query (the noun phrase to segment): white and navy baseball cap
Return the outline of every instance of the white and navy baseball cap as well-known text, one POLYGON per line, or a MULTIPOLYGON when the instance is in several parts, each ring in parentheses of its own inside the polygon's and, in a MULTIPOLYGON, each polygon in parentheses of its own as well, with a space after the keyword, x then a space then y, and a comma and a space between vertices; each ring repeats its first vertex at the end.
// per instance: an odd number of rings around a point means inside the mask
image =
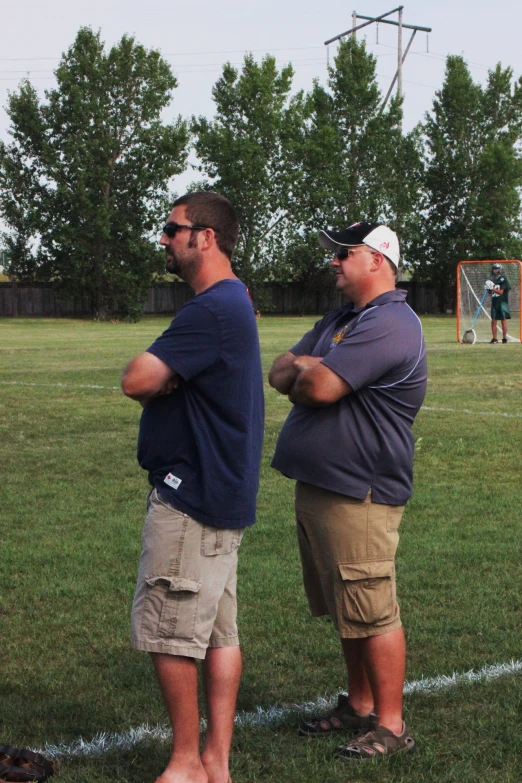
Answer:
POLYGON ((348 247, 357 246, 364 244, 386 256, 398 270, 399 265, 400 251, 398 237, 390 228, 382 224, 374 223, 358 222, 339 232, 331 230, 321 230, 318 235, 319 242, 323 248, 336 252, 340 246, 348 247))

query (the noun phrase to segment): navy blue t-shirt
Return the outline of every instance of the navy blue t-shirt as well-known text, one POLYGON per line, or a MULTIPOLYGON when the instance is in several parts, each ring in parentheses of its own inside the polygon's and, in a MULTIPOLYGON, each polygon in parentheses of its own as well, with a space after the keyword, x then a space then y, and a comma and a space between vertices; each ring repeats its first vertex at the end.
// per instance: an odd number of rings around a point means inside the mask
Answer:
POLYGON ((153 398, 145 407, 141 418, 138 445, 138 462, 149 474, 150 481, 164 499, 201 523, 222 528, 242 528, 254 524, 264 424, 263 383, 257 327, 252 306, 244 285, 240 280, 226 279, 215 284, 186 303, 168 328, 147 350, 181 375, 180 386, 170 394, 153 398))

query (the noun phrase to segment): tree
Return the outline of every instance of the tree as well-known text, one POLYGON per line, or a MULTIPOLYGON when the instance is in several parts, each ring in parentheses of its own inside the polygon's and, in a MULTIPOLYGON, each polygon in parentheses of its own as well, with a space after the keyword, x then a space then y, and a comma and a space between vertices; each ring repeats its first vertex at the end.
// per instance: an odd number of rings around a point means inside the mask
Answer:
POLYGON ((520 142, 522 138, 522 77, 514 84, 512 68, 503 69, 499 63, 495 69, 489 72, 487 84, 481 95, 481 109, 478 121, 481 138, 480 152, 477 162, 476 181, 473 188, 475 215, 472 252, 477 259, 518 258, 522 253, 522 233, 520 189, 522 185, 522 159, 520 151, 520 142))
POLYGON ((163 268, 163 256, 149 237, 165 214, 169 179, 184 169, 189 130, 180 118, 170 125, 162 125, 159 114, 169 104, 176 81, 167 62, 155 50, 148 51, 127 35, 107 53, 98 33, 83 27, 56 70, 57 88, 46 92, 46 101, 40 105, 37 94, 28 81, 22 83, 17 93, 10 95, 7 109, 11 122, 11 144, 0 144, 0 212, 10 230, 3 239, 10 258, 7 273, 20 279, 52 279, 61 297, 88 296, 94 317, 103 319, 116 312, 119 317, 139 318, 145 293, 154 275, 163 268))
POLYGON ((324 266, 324 254, 317 246, 316 234, 319 227, 333 226, 341 228, 360 220, 388 223, 398 232, 402 240, 407 240, 412 216, 418 199, 421 180, 421 156, 418 130, 403 136, 401 99, 393 98, 387 107, 383 109, 383 99, 376 81, 376 58, 366 50, 365 43, 350 37, 340 43, 334 66, 329 68, 328 89, 316 81, 305 102, 305 126, 300 154, 302 176, 298 206, 303 245, 309 248, 308 276, 315 282, 319 274, 323 285, 328 283, 321 271, 324 266))
POLYGON ((259 283, 270 276, 275 261, 284 251, 287 232, 294 230, 291 221, 292 203, 296 196, 294 187, 299 175, 292 150, 302 125, 302 94, 289 98, 294 69, 289 65, 278 72, 274 57, 268 55, 258 64, 250 53, 245 57, 241 74, 227 62, 212 92, 216 108, 215 118, 211 121, 201 116, 192 120, 192 129, 196 137, 195 149, 200 160, 199 171, 206 175, 205 186, 214 188, 228 197, 237 209, 240 220, 240 233, 233 265, 237 273, 252 289, 255 297, 259 298, 259 283))
POLYGON ((462 57, 450 55, 447 59, 445 79, 442 89, 436 93, 432 114, 428 114, 423 128, 427 151, 424 179, 424 197, 416 242, 412 248, 411 263, 416 279, 430 282, 437 290, 441 312, 453 303, 456 266, 460 260, 471 259, 505 258, 520 253, 520 202, 519 189, 522 184, 522 172, 519 145, 522 128, 522 95, 521 82, 512 86, 512 71, 498 66, 489 75, 486 87, 475 84, 462 57))

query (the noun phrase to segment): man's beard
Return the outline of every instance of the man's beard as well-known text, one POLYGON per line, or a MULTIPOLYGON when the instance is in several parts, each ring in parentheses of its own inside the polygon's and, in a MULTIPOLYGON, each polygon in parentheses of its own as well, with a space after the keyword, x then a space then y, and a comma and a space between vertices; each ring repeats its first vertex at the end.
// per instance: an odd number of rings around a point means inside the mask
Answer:
POLYGON ((188 283, 192 279, 195 273, 199 270, 201 263, 201 259, 194 257, 181 258, 170 251, 166 251, 166 261, 165 268, 168 273, 176 275, 188 283))
POLYGON ((165 266, 167 273, 174 274, 180 276, 180 271, 178 261, 172 254, 168 253, 167 252, 165 266))

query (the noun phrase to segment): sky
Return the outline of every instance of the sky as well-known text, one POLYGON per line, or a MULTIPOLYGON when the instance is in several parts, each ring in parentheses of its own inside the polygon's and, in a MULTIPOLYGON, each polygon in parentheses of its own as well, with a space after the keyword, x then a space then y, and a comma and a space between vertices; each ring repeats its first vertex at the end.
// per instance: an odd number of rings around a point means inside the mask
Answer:
MULTIPOLYGON (((170 64, 179 81, 172 103, 165 112, 166 121, 178 115, 188 118, 193 114, 211 117, 215 111, 210 92, 226 60, 240 68, 246 51, 261 59, 267 52, 275 55, 279 68, 291 61, 295 71, 293 89, 310 90, 314 77, 326 85, 327 61, 335 56, 336 45, 324 46, 325 41, 352 28, 352 11, 367 16, 378 16, 398 7, 382 0, 353 0, 350 6, 339 0, 264 0, 197 0, 191 3, 129 0, 39 0, 0 0, 0 138, 8 140, 8 118, 5 112, 8 90, 15 90, 20 80, 27 76, 44 99, 44 90, 54 87, 53 70, 57 67, 61 54, 71 45, 80 26, 89 26, 98 31, 108 46, 118 42, 123 34, 131 34, 145 47, 158 49, 170 64)), ((522 25, 522 6, 510 0, 498 0, 493 4, 484 0, 413 0, 404 6, 403 23, 433 28, 431 33, 418 32, 413 40, 403 70, 404 128, 409 131, 430 110, 435 92, 443 83, 445 59, 448 54, 463 55, 476 82, 483 82, 497 62, 512 68, 516 78, 522 76, 522 47, 519 42, 522 25)), ((357 33, 359 39, 366 38, 368 49, 376 55, 378 80, 383 94, 387 92, 397 66, 397 27, 381 23, 377 29, 374 23, 357 33)), ((190 170, 173 181, 179 193, 196 175, 190 170)), ((407 45, 412 31, 403 31, 403 49, 407 45)), ((399 14, 395 13, 387 18, 397 21, 399 14)))

